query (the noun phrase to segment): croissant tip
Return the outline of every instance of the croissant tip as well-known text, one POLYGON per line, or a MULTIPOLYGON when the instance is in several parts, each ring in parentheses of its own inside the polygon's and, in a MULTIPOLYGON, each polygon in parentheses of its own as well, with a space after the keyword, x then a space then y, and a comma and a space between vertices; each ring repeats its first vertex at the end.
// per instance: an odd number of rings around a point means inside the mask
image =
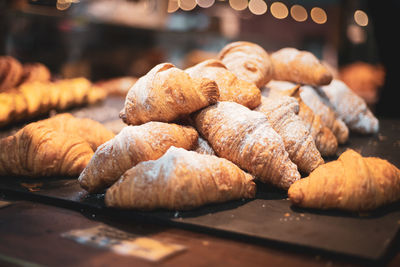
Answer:
POLYGON ((304 195, 301 189, 296 189, 292 187, 290 187, 288 192, 288 196, 291 202, 296 205, 300 205, 302 202, 304 198, 304 195))

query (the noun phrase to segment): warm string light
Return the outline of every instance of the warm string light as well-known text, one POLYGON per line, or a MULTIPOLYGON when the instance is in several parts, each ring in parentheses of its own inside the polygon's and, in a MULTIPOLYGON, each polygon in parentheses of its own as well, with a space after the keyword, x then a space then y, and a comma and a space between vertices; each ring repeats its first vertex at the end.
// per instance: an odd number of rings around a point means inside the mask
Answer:
POLYGON ((310 15, 313 21, 318 24, 322 24, 326 23, 327 19, 327 17, 326 13, 323 9, 318 7, 315 7, 311 9, 310 15))
POLYGON ((281 2, 274 2, 273 4, 272 2, 270 9, 271 13, 275 18, 279 19, 283 19, 287 17, 288 15, 288 10, 285 4, 281 2))
POLYGON ((248 5, 248 1, 246 0, 229 0, 229 3, 231 7, 235 10, 240 11, 246 9, 248 5))
POLYGON ((178 4, 179 6, 182 10, 187 11, 193 10, 196 6, 197 5, 196 0, 178 0, 178 4))
POLYGON ((197 4, 198 5, 203 8, 208 8, 212 6, 215 2, 215 0, 196 0, 197 4))
POLYGON ((368 16, 364 11, 360 10, 356 10, 354 13, 354 19, 356 23, 360 26, 367 26, 368 24, 368 16))
POLYGON ((306 9, 303 6, 299 5, 293 5, 290 10, 290 13, 292 17, 295 21, 302 22, 306 20, 307 20, 308 16, 306 9))
POLYGON ((266 13, 267 9, 267 5, 264 0, 250 0, 248 7, 250 11, 251 12, 256 15, 261 15, 265 13, 266 13))
POLYGON ((168 3, 167 11, 168 13, 172 13, 178 10, 179 8, 178 0, 169 0, 168 3))
MULTIPOLYGON (((262 15, 266 13, 268 8, 265 0, 217 0, 218 2, 228 1, 231 8, 237 11, 242 11, 248 8, 250 12, 256 15, 262 15)), ((185 11, 193 10, 197 6, 204 8, 209 8, 215 4, 216 0, 173 0, 169 0, 167 12, 172 13, 178 10, 179 8, 185 11)), ((276 1, 271 4, 270 9, 272 16, 278 19, 284 19, 288 17, 289 13, 288 7, 282 2, 276 1)), ((296 4, 290 7, 290 15, 296 22, 303 22, 307 20, 309 15, 306 9, 302 5, 296 4)), ((310 12, 310 16, 313 21, 318 24, 323 24, 327 22, 327 15, 324 9, 317 7, 313 7, 310 12)), ((368 17, 364 11, 358 10, 354 14, 354 21, 360 26, 366 26, 368 23, 368 17)), ((69 1, 67 0, 58 0, 61 1, 69 1)))

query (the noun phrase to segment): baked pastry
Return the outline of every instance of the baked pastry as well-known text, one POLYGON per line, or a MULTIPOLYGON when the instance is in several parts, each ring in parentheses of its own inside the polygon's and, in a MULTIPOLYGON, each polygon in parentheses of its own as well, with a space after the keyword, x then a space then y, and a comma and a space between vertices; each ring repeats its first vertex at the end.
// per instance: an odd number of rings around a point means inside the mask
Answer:
POLYGON ((98 87, 93 86, 86 78, 75 78, 62 80, 54 83, 48 82, 34 82, 24 83, 16 89, 0 93, 0 127, 12 123, 34 117, 41 114, 47 114, 51 109, 60 110, 64 110, 76 106, 95 103, 105 98, 106 94, 104 90, 98 87))
POLYGON ((93 151, 96 151, 97 147, 111 139, 116 135, 109 130, 100 123, 96 121, 86 118, 77 118, 69 113, 63 113, 47 119, 40 121, 41 123, 54 130, 58 132, 61 132, 72 135, 76 135, 84 139, 91 147, 93 151))
POLYGON ((256 190, 256 186, 251 175, 247 174, 228 160, 214 156, 200 154, 180 148, 171 147, 161 158, 140 163, 134 167, 128 170, 122 175, 121 179, 108 189, 105 196, 105 202, 107 206, 125 209, 153 210, 159 208, 165 208, 171 210, 185 210, 195 208, 210 203, 224 202, 235 199, 246 198, 254 198, 256 190))
POLYGON ((273 79, 293 82, 295 83, 306 84, 314 86, 326 85, 330 83, 332 79, 332 75, 328 68, 321 63, 313 54, 307 51, 301 51, 294 48, 283 48, 271 54, 271 59, 274 71, 273 79))
POLYGON ((144 76, 139 79, 129 91, 126 97, 124 109, 120 112, 120 118, 127 124, 132 125, 136 125, 152 121, 160 121, 167 122, 172 121, 184 115, 187 115, 204 107, 214 103, 218 100, 219 96, 218 88, 215 82, 208 79, 192 79, 188 74, 169 63, 163 63, 156 66, 144 76))
POLYGON ((238 42, 234 42, 227 45, 220 51, 219 58, 227 68, 231 71, 240 79, 250 82, 255 83, 258 88, 260 88, 270 81, 273 75, 273 68, 271 60, 267 52, 260 46, 254 43, 248 42, 240 41, 238 42))
POLYGON ((23 73, 23 69, 21 63, 17 60, 14 58, 10 56, 0 56, 0 92, 10 89, 15 88, 13 87, 17 86, 21 79, 23 73))
POLYGON ((290 187, 288 194, 293 204, 302 207, 321 209, 338 209, 350 211, 368 211, 396 201, 400 199, 400 170, 386 160, 374 157, 363 157, 353 150, 349 149, 342 154, 338 160, 330 162, 320 166, 307 177, 296 182, 290 187))
POLYGON ((86 190, 91 193, 100 192, 113 184, 126 171, 142 161, 158 159, 167 151, 170 146, 182 147, 189 150, 195 147, 197 142, 198 134, 194 128, 180 125, 160 122, 150 122, 139 126, 130 126, 126 127, 117 135, 112 139, 100 146, 97 150, 87 166, 79 176, 79 184, 86 190))
POLYGON ((95 85, 99 86, 106 90, 107 94, 108 95, 112 95, 125 97, 127 94, 130 88, 136 83, 137 79, 137 78, 129 76, 125 76, 125 77, 112 78, 112 79, 96 82, 95 85))
POLYGON ((50 81, 51 75, 50 70, 44 65, 40 63, 36 62, 34 63, 27 63, 23 64, 23 72, 22 77, 20 83, 27 83, 36 81, 41 82, 45 82, 50 81))
POLYGON ((192 78, 206 78, 216 82, 218 86, 220 96, 218 101, 231 101, 236 102, 245 106, 251 109, 255 108, 261 103, 260 98, 261 94, 259 89, 254 85, 256 84, 240 79, 238 79, 235 74, 228 70, 224 64, 219 60, 215 59, 211 59, 202 62, 192 67, 185 70, 192 78))
POLYGON ((342 144, 346 143, 349 137, 349 130, 346 125, 337 115, 333 109, 328 102, 323 99, 318 93, 315 88, 308 86, 301 86, 299 93, 301 98, 307 106, 311 108, 313 112, 321 117, 322 123, 332 131, 336 137, 339 144, 342 144))
POLYGON ((328 86, 323 86, 319 88, 319 89, 322 94, 329 102, 333 107, 335 111, 338 115, 346 124, 350 129, 352 131, 364 134, 373 134, 379 132, 379 122, 369 109, 364 100, 358 96, 349 88, 342 81, 334 79, 328 86))
POLYGON ((300 98, 297 98, 299 103, 299 112, 298 116, 302 119, 303 123, 310 133, 313 138, 317 148, 320 152, 322 156, 331 156, 335 155, 338 148, 338 143, 336 138, 333 132, 329 128, 324 125, 320 116, 315 114, 312 109, 307 106, 300 98))
POLYGON ((285 149, 282 139, 272 128, 266 116, 260 112, 252 111, 245 107, 234 102, 220 102, 206 108, 194 115, 195 124, 197 129, 200 133, 210 144, 218 156, 228 159, 264 182, 268 182, 281 188, 286 189, 296 180, 300 179, 300 175, 295 164, 289 160, 289 156, 285 149))
POLYGON ((296 164, 299 170, 305 173, 309 173, 324 162, 320 154, 315 145, 313 138, 308 131, 301 120, 297 115, 299 111, 299 105, 296 99, 288 96, 268 97, 262 96, 261 105, 254 110, 265 114, 272 127, 281 137, 288 153, 291 161, 296 164))
POLYGON ((215 152, 207 141, 200 136, 198 138, 196 147, 194 148, 194 152, 195 151, 200 154, 213 155, 215 155, 215 152))
POLYGON ((279 96, 292 96, 296 98, 299 104, 299 111, 298 116, 302 119, 303 124, 310 133, 314 140, 316 146, 322 156, 331 156, 335 155, 338 147, 338 143, 336 138, 330 129, 323 125, 322 121, 320 116, 315 114, 311 108, 307 106, 299 96, 299 91, 300 85, 297 85, 290 82, 272 80, 264 87, 262 91, 262 95, 270 97, 279 96))
POLYGON ((0 140, 0 176, 9 175, 26 176, 30 177, 53 176, 78 176, 85 167, 93 155, 96 143, 98 144, 110 137, 108 131, 99 123, 85 119, 78 119, 66 114, 62 114, 49 119, 44 120, 29 124, 13 135, 0 140), (94 138, 100 139, 95 142, 94 138), (88 124, 84 127, 82 123, 88 124))

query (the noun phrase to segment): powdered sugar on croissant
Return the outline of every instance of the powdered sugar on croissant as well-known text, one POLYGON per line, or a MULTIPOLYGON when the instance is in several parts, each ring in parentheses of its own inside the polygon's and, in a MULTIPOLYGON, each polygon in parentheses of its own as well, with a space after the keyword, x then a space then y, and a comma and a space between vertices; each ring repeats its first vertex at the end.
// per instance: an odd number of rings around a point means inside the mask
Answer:
POLYGON ((195 124, 197 129, 208 141, 218 156, 223 157, 233 162, 243 169, 254 175, 262 181, 270 183, 282 188, 286 189, 296 180, 300 179, 300 175, 295 164, 289 160, 289 156, 285 149, 282 139, 273 129, 269 123, 267 117, 262 113, 250 110, 242 105, 232 102, 218 102, 217 104, 207 107, 195 115, 195 124))
POLYGON ((325 94, 327 98, 334 108, 339 117, 344 121, 349 128, 353 131, 365 134, 370 134, 379 132, 379 122, 369 109, 364 100, 360 97, 355 94, 346 84, 339 80, 335 79, 329 85, 318 88, 325 94))

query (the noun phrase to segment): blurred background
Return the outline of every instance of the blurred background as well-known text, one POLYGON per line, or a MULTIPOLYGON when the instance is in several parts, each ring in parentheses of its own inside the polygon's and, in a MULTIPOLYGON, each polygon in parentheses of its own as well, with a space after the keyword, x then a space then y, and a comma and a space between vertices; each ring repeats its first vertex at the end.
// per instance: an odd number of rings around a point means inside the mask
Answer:
POLYGON ((400 10, 400 1, 390 0, 386 1, 360 0, 341 1, 337 0, 274 1, 256 0, 4 0, 0 2, 0 54, 13 56, 22 62, 41 62, 48 66, 54 76, 66 78, 84 76, 95 82, 123 76, 141 77, 155 65, 162 62, 171 62, 182 69, 209 58, 215 57, 220 49, 229 42, 240 40, 252 41, 262 46, 270 53, 284 47, 294 47, 312 52, 331 67, 336 77, 342 79, 358 94, 365 99, 378 116, 399 117, 400 113, 397 109, 394 96, 397 85, 395 80, 399 42, 393 33, 400 10))

